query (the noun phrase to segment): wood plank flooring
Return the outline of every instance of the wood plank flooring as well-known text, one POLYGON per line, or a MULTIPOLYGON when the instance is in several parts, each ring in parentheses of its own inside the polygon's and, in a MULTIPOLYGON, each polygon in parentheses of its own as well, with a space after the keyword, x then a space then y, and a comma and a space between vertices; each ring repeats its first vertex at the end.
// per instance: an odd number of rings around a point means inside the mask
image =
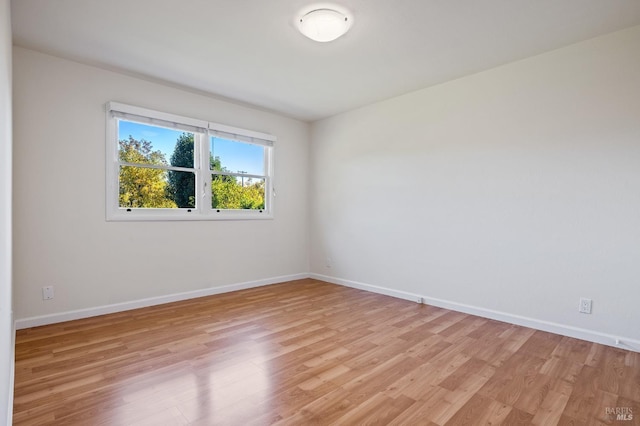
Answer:
POLYGON ((14 425, 369 425, 462 425, 490 424, 585 425, 640 425, 640 354, 367 292, 308 279, 19 331, 16 340, 14 425), (615 416, 625 412, 627 420, 615 416))

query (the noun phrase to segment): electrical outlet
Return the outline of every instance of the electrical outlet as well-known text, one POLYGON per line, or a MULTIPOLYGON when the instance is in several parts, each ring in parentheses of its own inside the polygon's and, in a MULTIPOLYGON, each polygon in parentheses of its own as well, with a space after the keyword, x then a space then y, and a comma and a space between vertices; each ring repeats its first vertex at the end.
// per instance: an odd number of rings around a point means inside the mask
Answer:
POLYGON ((579 311, 580 313, 591 314, 592 308, 592 300, 587 298, 580 298, 579 311))
POLYGON ((42 299, 45 300, 50 300, 54 298, 54 287, 52 286, 45 286, 47 287, 42 287, 42 299))

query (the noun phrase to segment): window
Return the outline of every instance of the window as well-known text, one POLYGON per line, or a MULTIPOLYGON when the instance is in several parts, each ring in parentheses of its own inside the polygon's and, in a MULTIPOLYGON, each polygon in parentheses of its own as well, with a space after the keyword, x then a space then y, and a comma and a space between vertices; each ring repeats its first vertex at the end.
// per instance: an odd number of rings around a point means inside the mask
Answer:
POLYGON ((117 103, 111 101, 107 106, 107 220, 198 220, 271 218, 273 210, 273 146, 275 138, 270 135, 117 103))

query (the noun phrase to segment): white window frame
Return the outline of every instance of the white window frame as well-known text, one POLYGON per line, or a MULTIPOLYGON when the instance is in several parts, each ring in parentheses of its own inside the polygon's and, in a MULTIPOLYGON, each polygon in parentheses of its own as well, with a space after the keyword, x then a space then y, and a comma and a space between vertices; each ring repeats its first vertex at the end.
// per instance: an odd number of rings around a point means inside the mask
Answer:
MULTIPOLYGON (((238 220, 273 219, 275 193, 273 174, 275 136, 263 133, 176 115, 116 102, 107 102, 106 110, 106 221, 163 221, 186 220, 238 220), (122 164, 119 160, 118 120, 131 121, 190 132, 194 134, 194 170, 180 167, 164 166, 159 168, 172 170, 195 172, 196 204, 195 208, 120 208, 119 203, 119 172, 122 164), (243 209, 211 209, 211 173, 209 164, 210 139, 213 135, 234 141, 262 145, 265 149, 265 176, 249 175, 244 176, 265 179, 265 206, 263 210, 243 209)), ((234 176, 238 173, 228 173, 234 176)))

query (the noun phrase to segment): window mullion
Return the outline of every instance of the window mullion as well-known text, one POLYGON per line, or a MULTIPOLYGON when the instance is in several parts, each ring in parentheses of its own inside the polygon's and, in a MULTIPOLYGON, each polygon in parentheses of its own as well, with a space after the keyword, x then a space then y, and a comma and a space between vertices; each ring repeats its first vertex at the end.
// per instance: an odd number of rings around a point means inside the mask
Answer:
POLYGON ((189 168, 172 166, 168 165, 159 165, 144 163, 133 163, 120 161, 117 163, 121 166, 135 167, 155 169, 166 170, 178 171, 189 172, 195 172, 195 168, 189 168))
POLYGON ((209 137, 207 133, 198 135, 199 145, 199 153, 198 166, 200 178, 198 183, 199 193, 200 208, 201 213, 206 214, 211 212, 212 197, 211 188, 210 156, 209 137))
POLYGON ((226 172, 217 170, 213 170, 212 169, 211 174, 226 176, 241 177, 247 178, 264 179, 268 176, 264 175, 261 175, 242 173, 226 172))
POLYGON ((265 147, 265 154, 263 159, 264 163, 264 170, 266 174, 264 185, 264 191, 265 209, 270 212, 272 212, 273 201, 272 197, 273 193, 273 184, 272 180, 273 170, 271 169, 272 165, 272 147, 268 146, 270 147, 265 147))

